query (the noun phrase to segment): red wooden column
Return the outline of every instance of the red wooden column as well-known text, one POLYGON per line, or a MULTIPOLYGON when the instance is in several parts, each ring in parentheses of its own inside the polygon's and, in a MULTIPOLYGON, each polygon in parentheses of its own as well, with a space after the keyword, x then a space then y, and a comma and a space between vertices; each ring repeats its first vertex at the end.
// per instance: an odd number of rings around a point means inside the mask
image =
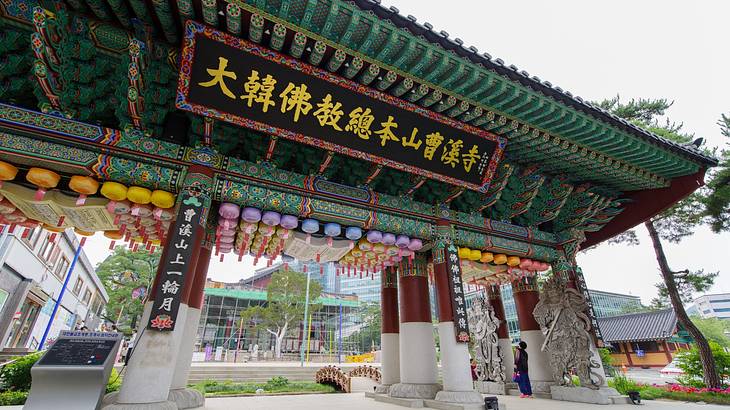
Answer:
POLYGON ((434 336, 431 315, 428 282, 426 265, 422 262, 410 263, 404 259, 399 266, 398 273, 399 278, 398 287, 400 299, 399 355, 400 365, 400 382, 391 386, 388 394, 393 397, 410 398, 434 398, 439 389, 434 336))
POLYGON ((502 353, 505 367, 505 380, 508 381, 512 380, 513 369, 512 362, 513 353, 511 340, 503 302, 501 292, 501 288, 498 284, 492 286, 488 286, 486 290, 488 299, 495 313, 496 318, 501 321, 497 331, 499 347, 502 353))
POLYGON ((548 383, 552 383, 552 376, 547 354, 541 350, 545 338, 540 328, 533 315, 533 311, 539 300, 539 290, 536 276, 523 278, 512 282, 513 293, 519 322, 521 340, 527 343, 527 350, 529 357, 529 374, 530 378, 533 383, 533 390, 544 391, 549 391, 548 383))
MULTIPOLYGON (((394 267, 387 267, 381 274, 381 313, 382 317, 381 324, 381 373, 382 377, 381 382, 382 386, 390 386, 400 382, 399 326, 398 301, 398 273, 394 267)), ((387 392, 387 389, 381 388, 381 392, 387 392)))

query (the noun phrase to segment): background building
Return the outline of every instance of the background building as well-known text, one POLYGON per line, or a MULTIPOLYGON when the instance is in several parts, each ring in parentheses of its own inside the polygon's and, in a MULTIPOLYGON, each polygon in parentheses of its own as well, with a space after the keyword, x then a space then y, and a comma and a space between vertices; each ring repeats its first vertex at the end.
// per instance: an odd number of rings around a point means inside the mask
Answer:
POLYGON ((723 293, 721 294, 713 294, 700 296, 694 299, 694 306, 696 309, 695 313, 704 318, 709 318, 730 319, 730 293, 723 293))
POLYGON ((671 308, 665 310, 630 314, 610 317, 599 318, 598 321, 604 340, 610 347, 614 361, 618 366, 639 367, 663 367, 671 362, 676 352, 680 349, 686 349, 692 340, 678 322, 674 312, 671 308))
MULTIPOLYGON (((635 296, 602 291, 594 290, 588 290, 594 305, 594 311, 597 318, 608 317, 618 315, 625 312, 629 309, 636 307, 641 307, 641 302, 639 297, 635 296)), ((510 337, 516 344, 520 339, 519 325, 516 308, 511 285, 508 284, 501 287, 501 293, 510 337)), ((471 302, 481 290, 469 286, 467 295, 467 304, 469 307, 471 302)))
MULTIPOLYGON (((4 348, 36 349, 40 342, 80 241, 72 231, 55 234, 39 228, 28 230, 20 228, 9 234, 6 228, 0 238, 0 346, 4 348)), ((108 300, 108 296, 82 248, 74 270, 69 279, 67 288, 49 332, 48 339, 53 341, 62 330, 72 329, 78 324, 84 323, 89 329, 96 329, 102 322, 102 312, 108 300)))

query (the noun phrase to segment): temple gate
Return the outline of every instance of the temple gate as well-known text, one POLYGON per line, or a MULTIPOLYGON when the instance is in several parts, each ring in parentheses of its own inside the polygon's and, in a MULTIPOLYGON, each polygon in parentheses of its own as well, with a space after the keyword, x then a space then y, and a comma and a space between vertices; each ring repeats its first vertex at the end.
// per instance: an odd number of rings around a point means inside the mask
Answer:
MULTIPOLYGON (((144 326, 119 393, 107 397, 107 409, 177 409, 201 407, 204 398, 185 388, 210 257, 244 257, 272 261, 281 255, 338 266, 338 275, 382 275, 382 393, 473 404, 482 400, 471 385, 464 284, 484 286, 497 319, 505 320, 497 287, 513 284, 522 334, 528 345, 532 380, 544 391, 555 381, 542 346, 546 335, 533 314, 539 301, 538 275, 548 273, 585 296, 585 283, 574 257, 581 246, 592 246, 651 217, 701 186, 706 169, 717 162, 691 147, 677 145, 620 120, 565 91, 452 39, 444 32, 368 0, 163 0, 150 2, 102 0, 8 0, 0 3, 0 205, 0 224, 6 229, 73 229, 82 236, 102 231, 111 241, 138 249, 163 248, 163 255, 142 322, 144 326), (428 281, 435 282, 443 384, 439 385, 428 281)), ((585 313, 595 342, 601 342, 588 297, 585 313)), ((498 343, 506 353, 510 346, 505 323, 498 329, 498 343)), ((512 368, 506 357, 506 379, 512 368)))

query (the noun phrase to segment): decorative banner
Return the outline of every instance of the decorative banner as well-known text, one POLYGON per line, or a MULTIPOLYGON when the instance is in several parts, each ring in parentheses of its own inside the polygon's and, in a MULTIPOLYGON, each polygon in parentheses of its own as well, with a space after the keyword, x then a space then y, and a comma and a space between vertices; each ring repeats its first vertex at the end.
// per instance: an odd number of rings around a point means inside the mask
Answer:
POLYGON ((445 257, 447 268, 454 321, 456 340, 457 342, 466 343, 470 342, 470 334, 469 330, 466 310, 466 306, 462 282, 461 271, 457 249, 453 244, 449 244, 445 250, 445 257))
POLYGON ((193 271, 195 267, 188 266, 194 249, 194 239, 203 233, 204 228, 200 224, 200 217, 204 210, 204 204, 200 197, 191 196, 186 189, 180 194, 182 198, 175 223, 174 229, 168 240, 167 246, 168 250, 165 257, 161 262, 163 268, 154 299, 148 328, 163 331, 170 331, 174 330, 182 292, 188 273, 193 271))
POLYGON ((195 22, 188 21, 185 26, 186 31, 176 103, 177 107, 203 116, 216 118, 269 134, 293 140, 475 190, 486 191, 506 145, 506 139, 397 98, 283 55, 256 44, 231 36, 195 22))

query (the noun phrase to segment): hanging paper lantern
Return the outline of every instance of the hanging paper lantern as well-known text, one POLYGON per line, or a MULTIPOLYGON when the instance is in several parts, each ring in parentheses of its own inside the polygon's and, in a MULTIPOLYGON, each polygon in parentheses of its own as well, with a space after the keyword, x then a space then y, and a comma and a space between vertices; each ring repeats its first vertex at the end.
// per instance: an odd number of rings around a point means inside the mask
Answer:
POLYGON ((3 181, 11 181, 16 177, 18 172, 18 168, 6 162, 0 161, 0 187, 2 187, 3 181))
POLYGON ((224 244, 228 243, 230 244, 234 242, 234 237, 232 236, 220 236, 218 239, 218 241, 221 245, 224 244))
POLYGON ((277 212, 271 211, 267 211, 263 213, 261 221, 265 224, 271 226, 276 226, 280 224, 281 220, 281 216, 282 215, 277 212))
POLYGON ((501 265, 506 263, 507 261, 507 255, 503 254, 495 254, 493 260, 494 264, 501 265))
POLYGON ((345 231, 345 236, 352 241, 356 241, 362 237, 362 230, 358 227, 347 227, 345 231))
POLYGON ((246 222, 242 221, 239 225, 241 231, 247 234, 252 234, 256 231, 258 227, 257 223, 246 222))
POLYGON ((123 200, 121 201, 111 201, 108 203, 106 208, 108 212, 114 215, 123 215, 128 214, 131 210, 131 205, 129 201, 123 200))
POLYGON ((138 203, 135 203, 131 208, 130 214, 134 216, 139 216, 140 218, 144 218, 152 216, 152 208, 150 205, 138 203))
POLYGON ((93 236, 95 232, 91 231, 84 231, 80 229, 76 228, 74 228, 74 232, 79 235, 88 237, 89 236, 93 236))
POLYGON ((529 259, 525 258, 522 258, 519 264, 520 269, 530 270, 534 269, 533 261, 529 259))
POLYGON ((409 249, 413 251, 417 251, 421 249, 423 246, 422 239, 412 238, 409 243, 408 248, 409 249))
POLYGON ((464 260, 468 260, 471 254, 471 250, 468 248, 460 247, 458 250, 458 255, 460 259, 464 260))
POLYGON ((284 228, 291 230, 296 229, 298 225, 298 219, 296 216, 292 215, 282 215, 280 222, 280 225, 284 228))
POLYGON ((396 239, 395 245, 399 248, 403 249, 407 248, 410 243, 410 238, 405 235, 398 235, 396 239))
POLYGON ((266 237, 269 237, 275 234, 276 230, 275 226, 270 226, 263 223, 259 224, 258 229, 257 231, 262 235, 266 237))
POLYGON ((373 244, 369 242, 366 238, 362 238, 358 243, 356 247, 363 251, 368 251, 372 250, 373 246, 373 244))
POLYGON ((251 207, 244 207, 241 213, 241 219, 247 222, 254 223, 258 223, 261 219, 261 212, 259 209, 251 207))
POLYGON ((474 250, 470 250, 470 253, 468 259, 472 261, 477 261, 481 259, 481 252, 480 250, 472 249, 474 250))
POLYGON ((285 228, 282 226, 278 226, 276 235, 283 239, 287 239, 289 236, 291 231, 290 230, 290 229, 285 228))
POLYGON ((341 233, 341 226, 336 223, 327 223, 324 227, 324 232, 327 237, 327 242, 330 247, 333 245, 333 238, 339 236, 341 233))
POLYGON ((507 259, 507 265, 512 267, 517 266, 520 264, 520 258, 516 256, 509 256, 507 259))
POLYGON ((151 200, 151 196, 152 192, 148 189, 143 187, 136 186, 132 186, 127 189, 127 199, 136 204, 149 204, 151 200))
POLYGON ((70 178, 69 184, 69 188, 74 191, 80 194, 79 198, 77 200, 76 205, 79 206, 84 204, 88 195, 95 195, 99 188, 99 182, 92 178, 88 176, 83 176, 75 175, 70 178))
POLYGON ((377 244, 374 244, 372 248, 373 252, 377 253, 378 254, 384 254, 385 250, 386 250, 386 246, 381 243, 377 244))
POLYGON ((385 245, 394 245, 396 241, 396 237, 394 234, 390 233, 383 233, 382 239, 382 243, 385 245))
MULTIPOLYGON (((223 218, 227 219, 236 220, 240 217, 240 208, 238 205, 231 203, 225 202, 220 205, 218 210, 218 214, 223 218)), ((233 226, 238 222, 236 221, 233 226)))
POLYGON ((373 243, 380 243, 382 240, 382 233, 376 230, 372 230, 367 232, 366 237, 368 242, 373 243))
POLYGON ((125 200, 127 197, 127 187, 122 184, 115 182, 109 181, 103 183, 100 191, 103 196, 113 201, 117 202, 125 200))
POLYGON ((315 233, 319 231, 319 222, 314 219, 305 219, 302 223, 302 230, 307 234, 306 239, 306 243, 309 244, 311 240, 311 234, 315 233))
POLYGON ((223 227, 225 229, 235 229, 238 219, 234 219, 220 218, 218 222, 219 226, 223 227))
POLYGON ((150 200, 153 205, 159 208, 166 209, 172 208, 175 204, 175 196, 171 193, 166 191, 160 190, 154 190, 151 195, 150 200))
POLYGON ((28 219, 23 213, 18 210, 15 210, 14 212, 7 214, 3 215, 5 219, 6 220, 12 224, 18 224, 24 222, 28 219))
POLYGON ((106 238, 113 240, 119 240, 123 238, 123 234, 119 231, 104 231, 104 233, 103 233, 106 238))
POLYGON ((481 255, 480 261, 483 263, 488 263, 493 261, 494 259, 494 254, 490 252, 482 252, 482 257, 481 255))
POLYGON ((174 215, 172 211, 168 209, 165 209, 158 207, 153 210, 153 215, 157 220, 162 221, 171 221, 174 217, 174 215))
POLYGON ((234 229, 227 229, 219 226, 219 228, 217 230, 217 235, 222 236, 226 236, 235 237, 237 231, 234 229))
POLYGON ((28 173, 26 175, 26 180, 38 187, 34 199, 38 201, 42 200, 47 190, 56 187, 60 181, 60 175, 50 170, 34 167, 29 169, 28 173))

